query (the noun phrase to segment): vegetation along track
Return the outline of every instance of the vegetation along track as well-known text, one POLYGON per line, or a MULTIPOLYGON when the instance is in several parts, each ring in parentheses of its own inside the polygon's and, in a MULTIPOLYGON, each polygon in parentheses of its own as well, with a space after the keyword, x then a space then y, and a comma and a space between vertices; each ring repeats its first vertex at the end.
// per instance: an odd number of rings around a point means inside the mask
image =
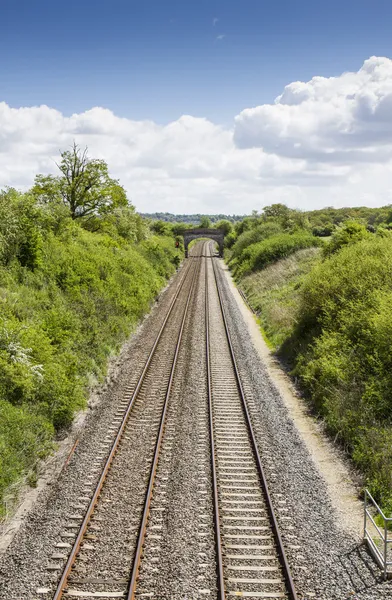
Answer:
MULTIPOLYGON (((118 415, 118 426, 95 489, 80 502, 89 501, 84 516, 72 515, 65 534, 73 538, 73 545, 52 599, 89 597, 116 598, 157 597, 149 588, 149 580, 154 573, 154 550, 159 548, 166 498, 165 483, 169 474, 164 463, 165 449, 170 448, 175 430, 173 425, 175 398, 171 397, 176 370, 183 368, 179 355, 184 330, 191 319, 188 309, 204 265, 205 313, 205 359, 206 363, 209 431, 206 441, 211 455, 211 483, 216 545, 217 589, 220 600, 233 596, 256 598, 297 598, 284 551, 254 435, 227 325, 220 289, 218 270, 209 243, 195 246, 193 257, 188 263, 136 387, 124 401, 123 413, 118 415), (139 458, 139 472, 134 465, 128 481, 126 465, 130 460, 137 463, 136 454, 139 458), (113 559, 108 561, 107 547, 112 541, 114 528, 116 541, 112 551, 113 559)), ((213 589, 199 590, 200 595, 215 593, 213 589)), ((74 508, 82 511, 83 504, 74 508)))

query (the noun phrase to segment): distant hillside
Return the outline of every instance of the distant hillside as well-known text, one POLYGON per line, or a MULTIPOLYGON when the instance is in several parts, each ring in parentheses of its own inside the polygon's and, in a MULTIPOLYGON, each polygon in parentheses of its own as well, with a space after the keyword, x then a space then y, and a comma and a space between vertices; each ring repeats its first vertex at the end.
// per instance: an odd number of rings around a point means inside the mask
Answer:
POLYGON ((243 220, 246 215, 232 215, 218 214, 212 215, 194 214, 190 215, 184 214, 160 213, 139 213, 144 218, 148 218, 154 220, 159 220, 167 222, 187 223, 194 224, 198 224, 203 216, 208 216, 212 224, 219 221, 224 219, 234 223, 235 222, 243 220))

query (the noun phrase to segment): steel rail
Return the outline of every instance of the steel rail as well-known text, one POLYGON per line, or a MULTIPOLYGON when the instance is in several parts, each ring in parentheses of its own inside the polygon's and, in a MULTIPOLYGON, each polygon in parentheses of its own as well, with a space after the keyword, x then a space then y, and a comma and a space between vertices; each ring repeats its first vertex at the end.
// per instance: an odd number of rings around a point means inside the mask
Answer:
POLYGON ((247 404, 245 395, 240 376, 229 329, 221 291, 214 259, 212 258, 212 263, 216 287, 218 295, 221 312, 229 348, 234 371, 240 395, 253 450, 255 456, 263 493, 266 501, 267 508, 272 526, 272 529, 285 579, 286 587, 290 600, 298 600, 293 579, 284 548, 283 542, 274 509, 267 481, 263 467, 247 404))
POLYGON ((97 504, 98 500, 112 463, 125 430, 127 423, 153 357, 171 314, 190 272, 192 263, 189 263, 172 300, 164 320, 153 345, 131 398, 106 461, 85 515, 77 536, 57 587, 52 600, 59 600, 63 597, 70 573, 75 562, 86 532, 88 526, 97 504))
POLYGON ((223 554, 221 536, 220 521, 219 500, 215 451, 215 438, 213 414, 212 388, 211 373, 210 350, 209 327, 209 309, 207 253, 206 251, 205 262, 205 327, 206 349, 207 382, 208 404, 209 423, 210 435, 211 461, 214 513, 215 537, 217 564, 217 572, 218 594, 220 600, 225 600, 226 597, 223 562, 223 554))
POLYGON ((136 595, 136 590, 143 550, 151 504, 159 458, 162 442, 165 430, 166 419, 172 387, 176 370, 178 356, 180 349, 189 306, 199 271, 201 260, 195 267, 192 281, 182 319, 180 330, 177 341, 174 358, 173 360, 162 412, 157 440, 155 448, 153 461, 150 472, 148 487, 146 494, 141 523, 139 529, 138 540, 133 562, 129 587, 127 595, 127 600, 134 600, 136 595))

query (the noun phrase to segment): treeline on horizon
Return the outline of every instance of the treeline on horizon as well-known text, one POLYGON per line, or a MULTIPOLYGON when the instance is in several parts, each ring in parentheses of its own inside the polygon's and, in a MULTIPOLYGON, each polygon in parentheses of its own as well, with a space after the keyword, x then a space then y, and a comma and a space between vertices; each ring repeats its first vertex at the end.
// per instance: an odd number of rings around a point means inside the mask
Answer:
POLYGON ((165 212, 157 212, 153 213, 139 213, 144 218, 156 221, 161 221, 169 223, 179 223, 195 225, 195 226, 199 225, 203 218, 207 218, 212 225, 214 225, 218 222, 224 220, 234 223, 242 220, 247 215, 236 215, 214 214, 209 215, 199 214, 177 214, 165 212))
MULTIPOLYGON (((340 208, 330 207, 309 211, 302 211, 290 209, 293 214, 303 215, 308 221, 310 227, 314 235, 322 237, 331 235, 334 227, 350 219, 360 222, 371 228, 386 222, 390 213, 392 206, 388 205, 379 208, 361 207, 346 207, 340 208)), ((255 210, 251 215, 201 214, 177 214, 165 212, 159 213, 139 213, 141 217, 153 221, 161 221, 167 223, 172 223, 197 226, 201 223, 203 219, 207 219, 213 227, 220 221, 227 221, 233 224, 238 223, 248 218, 260 216, 264 211, 259 212, 255 210)), ((265 207, 267 212, 271 207, 265 207)), ((271 206, 285 206, 277 204, 271 206)))
POLYGON ((392 234, 392 206, 374 209, 365 207, 338 209, 330 208, 306 212, 295 211, 282 204, 275 204, 235 224, 225 239, 225 257, 239 286, 245 291, 249 301, 258 314, 266 340, 295 377, 313 412, 319 416, 334 439, 344 447, 362 473, 364 486, 368 487, 387 513, 392 515, 392 234))

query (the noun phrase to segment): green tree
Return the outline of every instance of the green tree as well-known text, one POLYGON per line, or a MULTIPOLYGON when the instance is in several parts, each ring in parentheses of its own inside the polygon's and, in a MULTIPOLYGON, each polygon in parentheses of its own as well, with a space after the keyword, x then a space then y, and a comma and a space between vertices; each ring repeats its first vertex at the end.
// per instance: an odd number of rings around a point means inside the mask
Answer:
POLYGON ((291 210, 285 205, 281 203, 277 203, 269 206, 263 207, 262 214, 265 219, 271 219, 269 218, 278 219, 286 219, 289 217, 291 210))
POLYGON ((158 221, 153 221, 150 226, 151 230, 156 233, 160 235, 165 235, 169 234, 170 230, 171 229, 169 224, 161 220, 156 220, 158 221))
POLYGON ((32 192, 39 202, 44 205, 51 204, 63 204, 69 209, 72 219, 89 218, 100 216, 111 213, 115 208, 128 205, 125 189, 114 179, 110 178, 106 161, 88 158, 87 147, 82 151, 75 142, 71 150, 62 152, 61 161, 57 166, 62 174, 56 177, 51 175, 45 176, 40 174, 36 176, 32 192))
POLYGON ((331 241, 324 247, 323 252, 324 256, 330 256, 345 246, 351 244, 358 242, 370 236, 364 225, 355 221, 346 221, 343 225, 338 227, 332 237, 331 241))
POLYGON ((198 225, 202 228, 210 228, 211 226, 211 222, 208 216, 204 215, 200 217, 200 225, 198 225))
POLYGON ((233 231, 233 226, 231 222, 227 220, 223 219, 219 221, 215 224, 215 228, 223 230, 225 236, 229 234, 233 231))
POLYGON ((12 188, 0 192, 0 263, 7 264, 16 257, 23 266, 33 270, 39 265, 42 258, 42 218, 43 216, 35 205, 34 200, 29 194, 23 194, 12 188))

